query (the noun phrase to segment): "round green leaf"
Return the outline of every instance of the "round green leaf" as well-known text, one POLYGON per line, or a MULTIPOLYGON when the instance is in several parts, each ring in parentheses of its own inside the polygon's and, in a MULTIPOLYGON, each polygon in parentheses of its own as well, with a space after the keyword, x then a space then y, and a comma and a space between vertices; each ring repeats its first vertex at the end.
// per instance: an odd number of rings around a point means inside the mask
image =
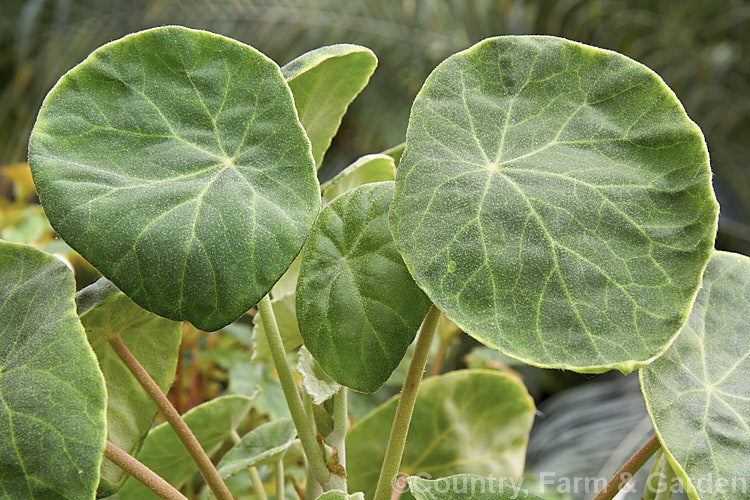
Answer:
MULTIPOLYGON (((464 473, 488 474, 509 479, 519 478, 523 472, 526 446, 534 415, 534 405, 524 386, 515 377, 494 371, 474 370, 463 370, 425 379, 420 385, 401 466, 401 471, 411 475, 425 473, 433 477, 464 473)), ((350 489, 364 491, 367 498, 372 498, 377 482, 399 397, 396 396, 353 426, 347 436, 347 473, 350 489)), ((402 499, 410 498, 405 494, 402 499)))
POLYGON ((293 443, 297 434, 295 426, 290 419, 282 418, 259 426, 248 433, 223 456, 217 466, 218 471, 224 479, 244 469, 275 463, 282 459, 286 451, 293 443))
POLYGON ((670 463, 680 479, 689 497, 694 500, 747 498, 750 491, 745 483, 750 476, 750 257, 715 251, 706 269, 702 285, 686 325, 667 352, 640 372, 641 385, 648 410, 670 463))
POLYGON ((319 48, 306 53, 283 66, 282 71, 292 91, 300 119, 311 142, 316 165, 320 167, 324 155, 337 131, 349 105, 367 84, 377 65, 377 59, 373 52, 365 47, 349 44, 338 44, 319 48))
POLYGON ((541 498, 492 478, 466 474, 460 474, 433 480, 429 480, 418 476, 412 476, 407 479, 409 490, 417 500, 518 500, 542 500, 541 498))
POLYGON ((106 395, 103 379, 75 311, 74 297, 75 283, 72 273, 62 261, 30 247, 0 241, 0 495, 4 498, 50 499, 65 498, 69 499, 94 498, 105 444, 106 427, 105 416, 106 395))
POLYGON ((265 295, 298 254, 319 210, 320 198, 310 144, 296 115, 291 93, 276 64, 251 47, 218 35, 179 27, 161 27, 133 34, 97 49, 87 59, 62 77, 45 99, 29 142, 29 161, 41 201, 54 228, 72 246, 139 305, 169 319, 188 320, 202 330, 216 330, 235 320, 265 295))
POLYGON ((430 306, 429 301, 415 284, 396 249, 388 226, 387 213, 393 194, 393 181, 362 185, 340 196, 322 210, 305 248, 297 290, 297 316, 301 334, 306 346, 326 373, 339 383, 363 392, 374 392, 383 385, 403 357, 430 306))
POLYGON ((513 36, 488 39, 442 62, 428 78, 413 104, 405 152, 399 167, 390 221, 397 246, 418 284, 449 318, 484 344, 531 364, 593 373, 615 368, 626 373, 647 363, 665 350, 685 321, 710 253, 716 230, 718 207, 713 193, 707 151, 700 129, 689 119, 673 93, 653 71, 622 55, 558 38, 542 36, 513 36))
MULTIPOLYGON (((184 413, 183 418, 209 456, 217 452, 224 441, 228 439, 251 408, 252 399, 244 396, 223 396, 211 400, 184 413)), ((182 487, 198 470, 184 446, 167 422, 163 422, 151 429, 137 458, 141 462, 178 489, 182 487)), ((159 498, 138 481, 130 477, 118 493, 118 498, 122 500, 138 500, 159 498)))
MULTIPOLYGON (((136 455, 159 410, 152 400, 111 347, 109 340, 119 337, 164 393, 168 391, 174 379, 181 338, 181 324, 155 315, 139 307, 107 280, 102 278, 75 295, 81 321, 104 376, 107 392, 107 439, 130 454, 136 455)), ((119 489, 126 477, 121 468, 105 458, 102 462, 98 497, 113 495, 119 489)))

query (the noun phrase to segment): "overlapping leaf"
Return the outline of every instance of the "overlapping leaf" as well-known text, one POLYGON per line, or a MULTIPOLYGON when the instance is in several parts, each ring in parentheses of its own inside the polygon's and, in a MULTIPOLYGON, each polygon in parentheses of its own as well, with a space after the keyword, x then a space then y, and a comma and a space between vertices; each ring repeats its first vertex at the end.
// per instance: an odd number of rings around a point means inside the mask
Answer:
POLYGON ((106 396, 104 382, 75 311, 74 297, 75 281, 68 267, 59 260, 34 248, 0 241, 0 495, 7 498, 49 499, 66 498, 71 499, 94 498, 104 449, 106 432, 105 413, 106 396))
POLYGON ((616 369, 627 372, 642 366, 666 349, 687 317, 713 244, 718 208, 713 194, 706 146, 699 128, 689 119, 673 93, 655 73, 622 55, 553 37, 526 36, 491 38, 447 59, 430 75, 414 103, 409 124, 406 149, 399 168, 390 220, 394 239, 416 281, 447 316, 480 341, 531 364, 592 372, 616 369))
POLYGON ((225 478, 235 474, 241 470, 249 468, 278 462, 284 455, 286 451, 293 443, 296 437, 296 430, 293 423, 290 419, 283 418, 264 424, 249 432, 231 449, 223 456, 217 466, 218 472, 225 478))
POLYGON ((341 384, 362 392, 373 392, 383 385, 403 357, 430 306, 429 301, 415 284, 396 249, 388 226, 387 213, 393 194, 393 182, 366 184, 341 195, 323 209, 306 245, 297 290, 297 317, 304 343, 325 372, 341 384))
POLYGON ((333 199, 347 191, 364 184, 385 181, 391 181, 395 180, 395 165, 393 157, 385 154, 375 154, 363 156, 340 172, 333 179, 321 185, 321 191, 322 199, 324 204, 330 203, 333 199))
POLYGON ((311 142, 316 165, 320 167, 324 155, 339 127, 341 120, 349 105, 367 84, 377 64, 377 59, 371 50, 361 46, 348 44, 338 44, 312 50, 283 66, 282 71, 293 93, 296 107, 301 121, 311 142))
MULTIPOLYGON (((240 396, 222 396, 200 405, 183 414, 183 418, 209 456, 215 453, 248 412, 252 403, 251 398, 240 396)), ((150 430, 137 459, 175 487, 180 488, 198 471, 190 456, 168 423, 163 422, 150 430)), ((137 500, 159 498, 142 484, 130 477, 117 495, 120 500, 137 500)))
POLYGON ((685 327, 667 352, 641 371, 641 383, 648 410, 671 465, 680 478, 689 498, 704 500, 745 498, 749 490, 741 483, 750 477, 750 360, 750 258, 725 252, 714 252, 703 277, 703 284, 685 327))
MULTIPOLYGON (((428 378, 421 383, 404 452, 401 471, 410 474, 426 473, 434 477, 464 473, 486 474, 516 480, 523 472, 526 445, 534 414, 534 404, 522 384, 514 377, 494 371, 466 370, 428 378)), ((366 497, 370 498, 375 489, 398 400, 398 395, 350 428, 347 438, 347 469, 349 484, 352 489, 364 491, 366 497)))
POLYGON ((236 319, 268 292, 299 252, 316 217, 320 201, 310 144, 297 117, 292 95, 277 65, 251 47, 218 35, 179 27, 161 27, 134 34, 101 47, 59 81, 44 101, 29 142, 29 159, 41 201, 54 228, 72 246, 139 305, 169 319, 187 319, 203 330, 216 330, 236 319))
MULTIPOLYGON (((156 406, 110 345, 109 340, 116 338, 120 339, 164 392, 168 391, 174 378, 181 335, 180 323, 159 317, 139 307, 107 280, 103 278, 76 294, 78 311, 89 342, 93 349, 104 377, 107 391, 107 439, 131 455, 137 453, 158 411, 156 406)), ((127 475, 120 468, 105 458, 102 463, 98 496, 114 495, 127 475)))

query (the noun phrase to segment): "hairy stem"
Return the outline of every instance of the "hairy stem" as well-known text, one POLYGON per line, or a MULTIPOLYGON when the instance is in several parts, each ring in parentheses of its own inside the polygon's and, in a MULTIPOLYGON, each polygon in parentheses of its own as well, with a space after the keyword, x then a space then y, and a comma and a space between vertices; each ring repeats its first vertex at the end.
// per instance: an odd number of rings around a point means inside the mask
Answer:
POLYGON ((156 404, 192 458, 207 484, 218 500, 232 500, 232 496, 210 459, 201 446, 197 439, 168 399, 156 383, 129 350, 120 337, 111 337, 109 341, 114 350, 126 366, 156 404))
POLYGON ((660 444, 657 437, 654 435, 635 453, 609 481, 603 490, 598 493, 594 500, 611 500, 627 482, 649 459, 659 448, 660 444))
POLYGON ((278 460, 276 468, 276 498, 279 500, 283 500, 285 497, 285 490, 284 467, 283 460, 278 460))
POLYGON ((104 456, 141 483, 161 498, 167 500, 186 500, 188 499, 170 484, 132 456, 112 443, 107 440, 104 455, 104 456))
POLYGON ((293 378, 276 320, 269 297, 265 296, 258 305, 271 354, 288 407, 294 423, 311 472, 315 478, 321 485, 325 485, 330 479, 330 472, 327 467, 317 440, 314 428, 309 420, 293 378))
POLYGON ((328 468, 332 472, 330 480, 325 489, 329 490, 333 489, 343 491, 347 491, 346 469, 346 458, 345 439, 348 428, 348 407, 347 402, 348 392, 347 388, 342 386, 339 390, 333 397, 333 428, 330 434, 325 438, 325 442, 334 450, 330 458, 328 468))
POLYGON ((418 336, 413 356, 408 369, 394 419, 375 495, 375 500, 390 500, 392 491, 392 480, 399 471, 408 432, 420 382, 424 371, 427 358, 440 316, 440 311, 433 305, 424 320, 418 336))

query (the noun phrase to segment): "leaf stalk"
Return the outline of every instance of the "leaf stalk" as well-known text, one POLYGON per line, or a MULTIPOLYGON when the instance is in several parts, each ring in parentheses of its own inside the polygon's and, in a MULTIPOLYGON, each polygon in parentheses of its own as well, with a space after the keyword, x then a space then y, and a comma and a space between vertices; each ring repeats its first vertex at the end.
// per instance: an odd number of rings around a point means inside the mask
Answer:
POLYGON ((610 480, 602 491, 597 494, 594 500, 612 500, 615 496, 626 483, 624 479, 632 477, 649 459, 661 446, 656 435, 654 435, 624 464, 610 480))
POLYGON ((104 456, 134 478, 139 481, 150 490, 164 500, 188 500, 179 491, 170 484, 132 456, 109 441, 107 441, 104 452, 104 456))

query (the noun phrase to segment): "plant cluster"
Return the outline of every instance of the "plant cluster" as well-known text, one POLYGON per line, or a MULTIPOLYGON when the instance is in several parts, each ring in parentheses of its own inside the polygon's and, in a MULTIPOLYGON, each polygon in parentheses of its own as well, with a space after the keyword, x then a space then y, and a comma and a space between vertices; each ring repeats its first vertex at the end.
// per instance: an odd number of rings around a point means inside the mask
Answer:
POLYGON ((405 145, 361 158, 322 186, 315 175, 349 105, 369 81, 378 61, 366 47, 342 44, 310 51, 281 68, 253 47, 210 33, 169 25, 136 33, 102 46, 60 79, 43 103, 29 141, 29 164, 40 200, 54 230, 105 277, 76 293, 72 271, 53 256, 25 245, 0 241, 0 491, 7 498, 184 498, 180 490, 199 469, 209 496, 233 498, 227 480, 242 474, 257 498, 266 498, 264 473, 275 465, 276 498, 286 497, 285 462, 296 455, 306 471, 304 487, 292 476, 297 494, 306 498, 390 498, 402 472, 414 498, 537 498, 509 483, 523 474, 525 448, 536 408, 521 380, 509 373, 477 369, 455 371, 421 381, 431 343, 441 325, 453 325, 489 347, 531 365, 587 373, 640 371, 641 387, 656 433, 596 497, 613 499, 626 478, 657 454, 652 474, 661 488, 644 496, 666 500, 674 476, 692 499, 746 498, 750 463, 750 314, 750 258, 713 250, 718 213, 704 137, 658 74, 623 55, 551 36, 492 37, 446 59, 431 73, 413 103, 405 145), (207 332, 226 328, 250 311, 254 314, 254 357, 267 356, 274 365, 291 418, 277 418, 240 434, 240 424, 254 405, 252 397, 220 396, 180 416, 165 395, 175 374, 183 321, 207 332), (416 338, 401 393, 349 428, 348 390, 370 393, 385 385, 416 338), (708 477, 735 488, 702 488, 708 477), (480 494, 457 483, 486 485, 480 494), (158 411, 167 422, 152 426, 158 411))

